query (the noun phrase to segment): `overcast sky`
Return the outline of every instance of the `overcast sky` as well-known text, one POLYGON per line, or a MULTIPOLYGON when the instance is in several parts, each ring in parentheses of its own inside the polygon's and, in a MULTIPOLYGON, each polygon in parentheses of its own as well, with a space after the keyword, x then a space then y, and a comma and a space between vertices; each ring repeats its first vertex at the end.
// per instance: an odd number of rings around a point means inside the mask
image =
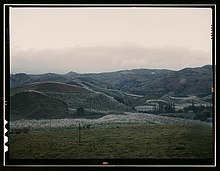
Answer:
POLYGON ((60 73, 65 73, 72 71, 83 73, 86 72, 102 72, 138 68, 163 68, 177 70, 187 67, 193 67, 211 64, 211 42, 210 33, 212 21, 211 14, 211 9, 207 8, 145 8, 141 7, 133 8, 129 7, 125 8, 100 8, 11 8, 11 73, 17 73, 21 72, 32 73, 45 73, 49 72, 60 73))

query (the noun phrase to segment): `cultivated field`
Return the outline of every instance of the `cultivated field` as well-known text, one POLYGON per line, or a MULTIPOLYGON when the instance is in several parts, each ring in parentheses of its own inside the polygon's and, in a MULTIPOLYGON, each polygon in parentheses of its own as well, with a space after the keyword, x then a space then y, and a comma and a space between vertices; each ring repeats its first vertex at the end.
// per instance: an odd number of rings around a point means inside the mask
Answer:
POLYGON ((55 119, 33 120, 23 120, 11 121, 10 123, 10 127, 12 130, 15 129, 26 128, 30 129, 47 128, 78 128, 78 124, 81 123, 81 125, 87 125, 89 124, 94 126, 94 127, 102 125, 102 127, 108 127, 117 124, 121 125, 126 124, 154 124, 158 125, 163 124, 170 124, 168 125, 175 124, 206 124, 210 125, 210 123, 202 122, 194 120, 190 120, 181 118, 173 117, 161 116, 152 114, 140 113, 134 113, 126 112, 123 114, 108 114, 100 118, 96 119, 85 119, 81 118, 75 119, 68 118, 64 119, 55 119))

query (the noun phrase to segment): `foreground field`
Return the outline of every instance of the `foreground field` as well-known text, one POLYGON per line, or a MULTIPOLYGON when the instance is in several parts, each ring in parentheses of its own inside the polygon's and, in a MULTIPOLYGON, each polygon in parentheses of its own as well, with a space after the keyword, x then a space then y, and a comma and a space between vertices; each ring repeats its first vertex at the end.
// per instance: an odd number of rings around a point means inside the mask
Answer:
POLYGON ((137 158, 160 158, 158 159, 167 158, 212 158, 213 154, 213 143, 212 128, 210 125, 202 124, 156 124, 134 124, 118 124, 117 126, 101 127, 96 127, 93 129, 85 129, 81 130, 81 138, 80 143, 78 137, 78 129, 70 127, 66 128, 30 129, 28 133, 10 134, 9 145, 9 154, 11 159, 99 159, 104 158, 111 159, 118 158, 122 159, 137 158))

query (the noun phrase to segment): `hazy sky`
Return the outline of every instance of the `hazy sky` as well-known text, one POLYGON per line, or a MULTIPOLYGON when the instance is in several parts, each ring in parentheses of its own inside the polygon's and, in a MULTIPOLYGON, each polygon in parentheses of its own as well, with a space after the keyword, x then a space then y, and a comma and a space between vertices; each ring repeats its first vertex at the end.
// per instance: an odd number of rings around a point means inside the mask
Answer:
POLYGON ((211 64, 211 41, 210 37, 211 23, 211 9, 205 8, 145 8, 141 7, 133 8, 129 7, 125 8, 77 8, 11 8, 11 73, 23 72, 32 73, 43 73, 47 72, 64 73, 71 71, 82 72, 98 72, 137 68, 164 68, 178 70, 187 67, 193 67, 211 64))

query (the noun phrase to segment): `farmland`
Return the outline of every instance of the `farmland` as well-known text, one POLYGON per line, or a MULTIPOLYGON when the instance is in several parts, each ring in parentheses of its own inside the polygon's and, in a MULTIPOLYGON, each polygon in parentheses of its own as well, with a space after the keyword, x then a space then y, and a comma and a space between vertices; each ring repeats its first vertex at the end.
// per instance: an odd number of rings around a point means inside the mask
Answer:
POLYGON ((69 119, 29 121, 15 121, 11 123, 12 130, 21 130, 20 133, 11 133, 9 140, 10 158, 15 159, 95 159, 106 158, 110 159, 119 158, 147 158, 212 158, 213 152, 212 126, 210 124, 203 122, 198 122, 182 119, 171 118, 166 120, 166 117, 153 115, 146 115, 140 114, 137 116, 126 114, 128 115, 107 115, 101 118, 92 120, 90 119, 69 119), (83 127, 83 125, 90 124, 93 126, 89 129, 81 129, 81 138, 79 143, 78 134, 78 125, 79 121, 83 127), (25 129, 29 129, 25 132, 21 131, 25 129), (129 119, 134 121, 130 123, 129 119))
POLYGON ((82 74, 71 72, 62 75, 50 73, 46 74, 34 75, 22 73, 18 74, 12 74, 10 78, 11 83, 10 94, 10 105, 6 106, 10 112, 9 123, 10 128, 9 137, 9 159, 129 159, 213 159, 214 153, 214 138, 213 121, 215 115, 212 100, 214 95, 210 92, 212 85, 211 66, 207 65, 202 67, 194 68, 186 68, 179 71, 152 69, 137 69, 127 70, 105 73, 88 73, 82 74))

